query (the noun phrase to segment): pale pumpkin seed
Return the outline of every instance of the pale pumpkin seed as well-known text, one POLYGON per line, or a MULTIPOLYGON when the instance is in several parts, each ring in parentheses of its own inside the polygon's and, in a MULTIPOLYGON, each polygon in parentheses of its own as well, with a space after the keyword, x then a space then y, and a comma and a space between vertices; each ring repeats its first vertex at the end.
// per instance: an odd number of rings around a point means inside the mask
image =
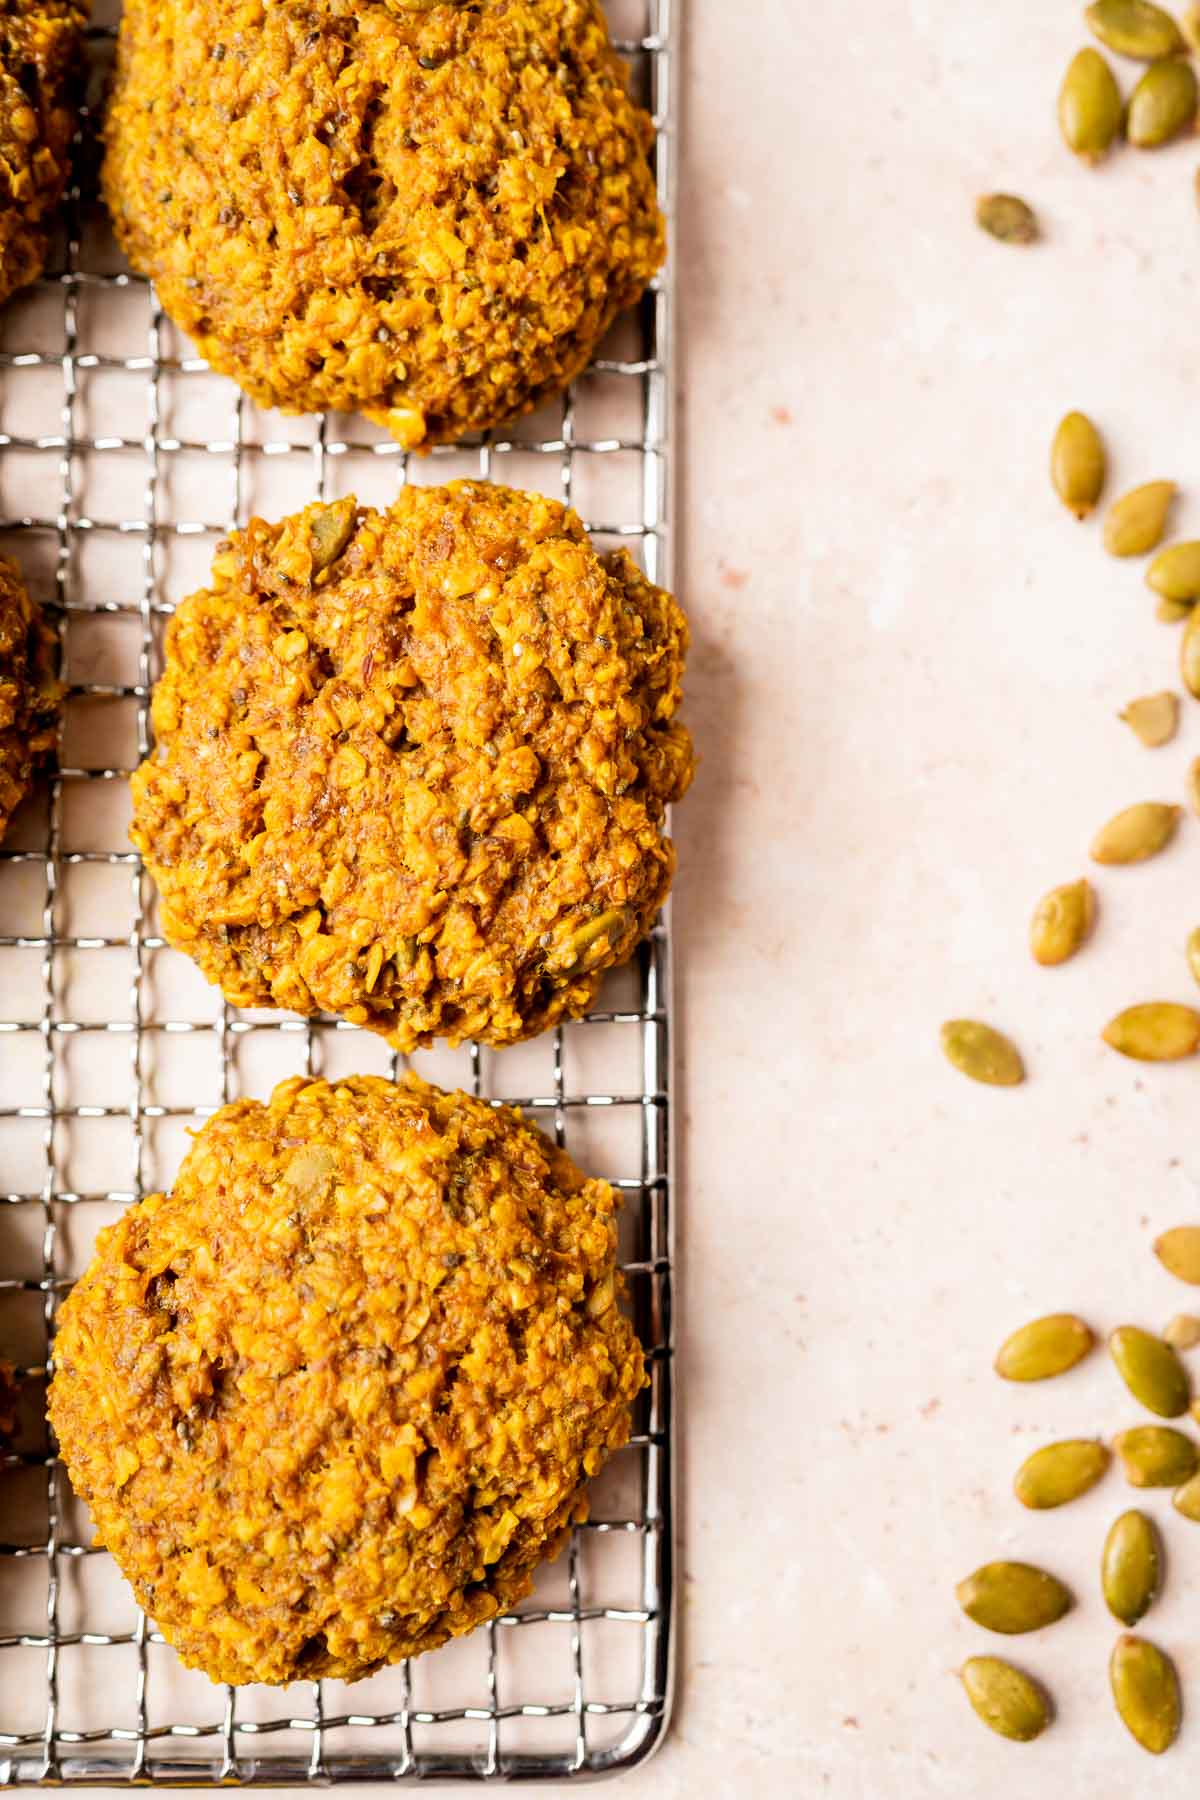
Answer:
POLYGON ((1079 51, 1068 66, 1059 91, 1057 109, 1060 130, 1067 147, 1087 162, 1095 163, 1107 153, 1122 126, 1124 111, 1121 93, 1111 68, 1098 51, 1089 47, 1079 51))
POLYGON ((1194 602, 1182 602, 1160 597, 1156 606, 1156 617, 1159 621, 1172 624, 1181 622, 1189 616, 1193 608, 1194 602))
POLYGON ((1171 504, 1177 491, 1176 483, 1157 479, 1131 490, 1112 502, 1105 519, 1103 534, 1104 547, 1113 555, 1122 558, 1144 555, 1157 547, 1163 537, 1171 504))
POLYGON ((1001 242, 1027 245, 1035 241, 1040 234, 1037 219, 1031 207, 1018 196, 1001 193, 981 195, 976 202, 975 213, 976 221, 983 230, 1001 242))
POLYGON ((1143 1617, 1159 1592, 1162 1569, 1161 1540, 1153 1520, 1131 1508, 1115 1520, 1106 1537, 1101 1560, 1101 1583, 1104 1599, 1111 1613, 1124 1625, 1133 1626, 1143 1617))
POLYGON ((1188 692, 1195 698, 1200 699, 1200 608, 1194 607, 1186 623, 1180 646, 1180 665, 1183 682, 1188 692))
POLYGON ((1050 469, 1053 487, 1065 506, 1078 518, 1085 518, 1094 508, 1102 491, 1106 474, 1107 460, 1103 442, 1094 423, 1083 412, 1073 411, 1065 415, 1056 430, 1052 444, 1050 469))
POLYGON ((1094 34, 1111 50, 1132 59, 1152 62, 1177 55, 1186 49, 1185 41, 1173 18, 1150 0, 1095 0, 1085 8, 1084 18, 1094 34))
POLYGON ((941 1027, 941 1043, 946 1058, 955 1068, 977 1082, 999 1086, 1015 1086, 1024 1080, 1025 1072, 1021 1055, 1010 1040, 994 1028, 981 1022, 968 1020, 951 1020, 941 1027))
POLYGON ((1196 816, 1200 817, 1200 756, 1190 763, 1186 779, 1186 788, 1187 798, 1192 811, 1196 816))
POLYGON ((1148 1641, 1126 1633, 1117 1640, 1110 1662, 1110 1681, 1117 1712, 1135 1740, 1151 1754, 1162 1754, 1174 1741, 1180 1728, 1182 1708, 1178 1678, 1173 1664, 1163 1651, 1148 1641))
POLYGON ((1057 966, 1072 957, 1090 936, 1095 920, 1095 897, 1091 885, 1085 878, 1050 890, 1039 902, 1034 914, 1030 931, 1031 950, 1036 961, 1043 966, 1057 966))
POLYGON ((1196 981, 1200 985, 1200 926, 1190 933, 1186 943, 1186 954, 1190 971, 1196 981))
POLYGON ((1133 700, 1121 711, 1119 718, 1127 723, 1145 747, 1161 747, 1175 736, 1179 725, 1180 701, 1173 691, 1165 690, 1158 693, 1133 700))
POLYGON ((1200 540, 1185 540, 1166 546, 1157 553, 1149 565, 1146 575, 1147 585, 1162 597, 1183 604, 1190 604, 1200 598, 1200 540))
POLYGON ((994 1362, 995 1371, 1005 1379, 1024 1382, 1041 1380, 1058 1376, 1078 1364, 1092 1348, 1095 1340, 1092 1331, 1082 1319, 1069 1313, 1059 1313, 1039 1318, 1014 1331, 1001 1345, 994 1362))
POLYGON ((1200 1226, 1184 1226, 1169 1229, 1155 1240, 1153 1248, 1165 1268, 1179 1279, 1191 1285, 1200 1286, 1200 1226))
POLYGON ((1185 1351, 1195 1348, 1200 1342, 1200 1318, 1186 1314, 1177 1314, 1169 1321, 1162 1334, 1165 1341, 1178 1351, 1185 1351))
POLYGON ((1194 0, 1184 7, 1179 18, 1180 30, 1193 54, 1200 53, 1200 5, 1194 0))
POLYGON ((1182 1516, 1192 1522, 1200 1522, 1200 1473, 1178 1487, 1172 1496, 1172 1505, 1182 1516))
POLYGON ((1112 1332, 1109 1339, 1110 1352, 1117 1369, 1134 1399, 1148 1410, 1164 1418, 1178 1417, 1187 1411, 1190 1399, 1190 1385, 1186 1371, 1174 1349, 1162 1339, 1138 1327, 1122 1326, 1112 1332))
POLYGON ((957 1586, 956 1595, 962 1609, 976 1624, 1001 1634, 1014 1635, 1042 1628, 1058 1620, 1069 1610, 1072 1602, 1070 1593, 1060 1580, 1035 1566, 1020 1561, 997 1561, 982 1566, 957 1586))
POLYGON ((1179 806, 1157 802, 1144 802, 1128 807, 1108 821, 1094 837, 1089 853, 1096 863, 1108 866, 1135 864, 1157 855, 1169 845, 1175 834, 1182 811, 1179 806))
POLYGON ((1193 1440, 1174 1427, 1152 1425, 1129 1428, 1114 1437, 1113 1445, 1130 1485, 1138 1488, 1175 1487, 1190 1479, 1200 1465, 1200 1455, 1193 1440))
POLYGON ((1126 134, 1130 144, 1139 148, 1157 148, 1167 143, 1194 124, 1200 92, 1191 62, 1180 60, 1158 62, 1147 70, 1136 85, 1129 99, 1126 122, 1126 134))
POLYGON ((1166 1062, 1184 1059, 1200 1052, 1200 1011, 1180 1003, 1168 1002, 1149 1002, 1130 1007, 1111 1020, 1101 1034, 1106 1043, 1121 1054, 1135 1060, 1150 1062, 1166 1062))
POLYGON ((1014 1492, 1020 1503, 1031 1509, 1042 1510, 1058 1507, 1079 1497, 1095 1485, 1107 1470, 1111 1457, 1107 1446, 1095 1440, 1065 1440, 1039 1448, 1024 1460, 1014 1479, 1014 1492))
POLYGON ((1039 1736, 1050 1722, 1051 1708, 1046 1692, 1032 1677, 1000 1658, 978 1655, 964 1663, 959 1674, 970 1704, 979 1718, 999 1735, 1015 1741, 1028 1742, 1039 1736))

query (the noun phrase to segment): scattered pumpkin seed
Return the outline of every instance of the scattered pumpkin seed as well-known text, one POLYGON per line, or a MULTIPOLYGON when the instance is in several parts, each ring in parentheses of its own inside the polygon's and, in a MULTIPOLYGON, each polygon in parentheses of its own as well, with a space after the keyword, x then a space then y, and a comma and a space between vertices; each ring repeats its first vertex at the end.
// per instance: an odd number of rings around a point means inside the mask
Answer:
POLYGON ((1200 756, 1190 763, 1186 779, 1186 789, 1188 801, 1192 811, 1196 816, 1200 816, 1200 756))
POLYGON ((1132 1059, 1149 1062, 1166 1062, 1184 1059, 1200 1052, 1200 1010, 1178 1003, 1164 1001, 1144 1003, 1127 1008, 1111 1020, 1101 1034, 1106 1043, 1121 1054, 1132 1059))
POLYGON ((1180 646, 1180 663, 1182 678, 1187 691, 1195 698, 1200 699, 1200 608, 1194 607, 1186 623, 1180 646))
POLYGON ((1079 51, 1068 66, 1059 91, 1057 109, 1061 134, 1068 148, 1089 163, 1096 163, 1108 152, 1123 123, 1124 109, 1120 90, 1111 68, 1098 51, 1088 47, 1079 51))
POLYGON ((1112 555, 1123 558, 1144 555, 1157 547, 1164 534, 1171 503, 1178 490, 1175 483, 1157 479, 1130 490, 1112 503, 1105 518, 1103 534, 1104 547, 1112 555))
POLYGON ((1039 902, 1031 922, 1030 941, 1033 957, 1041 966, 1057 966, 1072 957, 1090 936, 1095 920, 1095 896, 1090 883, 1084 879, 1051 889, 1039 902))
POLYGON ((977 1082, 999 1086, 1014 1086, 1024 1081, 1025 1071, 1020 1053, 1009 1039, 994 1028, 981 1022, 968 1020, 951 1020, 941 1027, 941 1043, 946 1058, 955 1068, 977 1082))
POLYGON ((1175 834, 1182 811, 1179 806, 1156 802, 1144 802, 1128 807, 1108 821, 1094 837, 1090 850, 1091 858, 1101 865, 1126 865, 1141 862, 1158 854, 1169 845, 1175 834))
POLYGON ((1190 971, 1195 981, 1200 985, 1200 926, 1190 933, 1186 942, 1185 950, 1190 971))
POLYGON ((1122 1326, 1112 1332, 1109 1339, 1110 1352, 1118 1371, 1135 1400, 1148 1410, 1163 1418, 1176 1418, 1187 1411, 1190 1399, 1190 1385, 1187 1374, 1175 1350, 1162 1339, 1138 1327, 1122 1326))
POLYGON ((1172 1496, 1172 1506, 1184 1517, 1192 1522, 1200 1522, 1200 1475, 1195 1475, 1177 1489, 1172 1496))
POLYGON ((1084 17, 1091 30, 1110 50, 1135 60, 1153 62, 1176 55, 1185 50, 1185 40, 1173 18, 1150 0, 1095 0, 1085 10, 1084 17))
POLYGON ((1092 1331, 1082 1319, 1069 1313, 1058 1313, 1039 1318, 1014 1331, 1001 1345, 994 1362, 995 1371, 1006 1380, 1026 1382, 1056 1377, 1078 1364, 1092 1348, 1095 1340, 1092 1331))
POLYGON ((975 215, 978 225, 991 236, 1002 242, 1027 245, 1037 240, 1039 233, 1038 221, 1032 208, 1018 196, 1001 193, 981 195, 976 202, 975 215))
POLYGON ((1163 1339, 1178 1351, 1185 1351, 1195 1348, 1200 1342, 1200 1319, 1194 1315, 1176 1314, 1168 1323, 1163 1332, 1163 1339))
POLYGON ((1134 1427, 1117 1434, 1112 1444, 1122 1463, 1125 1475, 1131 1485, 1138 1488, 1175 1487, 1190 1479, 1200 1466, 1200 1454, 1193 1440, 1172 1426, 1147 1425, 1134 1427))
POLYGON ((1140 78, 1129 99, 1126 121, 1126 135, 1130 144, 1139 148, 1157 148, 1167 143, 1194 124, 1200 92, 1192 63, 1182 60, 1156 62, 1140 78))
POLYGON ((1133 1626, 1143 1617, 1158 1594, 1162 1568, 1161 1543, 1157 1527, 1145 1513, 1132 1509, 1117 1517, 1107 1534, 1101 1558, 1101 1583, 1104 1599, 1111 1613, 1124 1625, 1133 1626))
POLYGON ((1170 741, 1178 730, 1180 707, 1179 697, 1169 689, 1131 701, 1119 715, 1120 719, 1128 724, 1143 745, 1150 748, 1160 747, 1170 741))
POLYGON ((1193 2, 1184 7, 1179 18, 1180 30, 1193 54, 1200 53, 1200 4, 1193 2))
POLYGON ((1177 602, 1190 604, 1200 598, 1200 540, 1185 540, 1166 546, 1157 553, 1147 569, 1146 578, 1147 585, 1162 597, 1177 602))
POLYGON ((1182 602, 1160 597, 1156 607, 1156 616, 1159 621, 1171 624, 1178 623, 1188 617, 1192 610, 1194 602, 1182 602))
POLYGON ((1200 1286, 1200 1226, 1179 1226, 1168 1230, 1155 1240, 1153 1248, 1165 1268, 1179 1279, 1191 1285, 1200 1286))
POLYGON ((1173 1664, 1164 1652, 1149 1641, 1130 1634, 1124 1634, 1117 1640, 1110 1662, 1110 1681, 1117 1712, 1131 1734, 1144 1749, 1155 1755, 1165 1752, 1175 1740, 1181 1724, 1181 1702, 1178 1678, 1173 1664))
POLYGON ((1051 1709, 1045 1690, 1030 1676, 1002 1659, 988 1656, 969 1658, 958 1672, 968 1699, 977 1716, 994 1731, 1008 1739, 1027 1743, 1039 1736, 1050 1722, 1051 1709))
POLYGON ((1032 1565, 1018 1561, 996 1561, 982 1566, 957 1586, 956 1595, 963 1610, 975 1623, 998 1633, 1012 1635, 1042 1628, 1058 1620, 1069 1610, 1072 1602, 1068 1589, 1054 1576, 1032 1565))
POLYGON ((1106 1445, 1095 1440, 1065 1440, 1039 1448, 1024 1460, 1014 1479, 1014 1492, 1020 1503, 1030 1509, 1043 1510, 1057 1507, 1080 1497, 1099 1481, 1109 1466, 1111 1455, 1106 1445))
POLYGON ((1055 432, 1051 454, 1051 479, 1055 491, 1064 504, 1080 520, 1094 509, 1102 491, 1106 474, 1107 460, 1103 442, 1094 423, 1083 412, 1071 411, 1062 419, 1055 432))

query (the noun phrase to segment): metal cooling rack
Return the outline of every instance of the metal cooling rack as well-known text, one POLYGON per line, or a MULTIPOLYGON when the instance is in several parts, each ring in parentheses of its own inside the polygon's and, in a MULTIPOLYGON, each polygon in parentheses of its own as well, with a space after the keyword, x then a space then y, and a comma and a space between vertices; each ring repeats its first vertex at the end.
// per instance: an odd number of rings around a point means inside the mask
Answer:
MULTIPOLYGON (((412 460, 355 417, 292 420, 261 412, 196 358, 116 252, 90 190, 96 158, 84 124, 79 184, 68 198, 61 251, 44 280, 0 314, 0 540, 62 628, 67 696, 57 772, 16 821, 0 853, 0 1345, 24 1379, 17 1445, 0 1463, 0 1783, 25 1784, 210 1784, 591 1777, 632 1766, 657 1746, 669 1713, 673 1661, 671 1284, 673 1227, 670 1092, 670 948, 664 921, 628 970, 615 973, 590 1018, 501 1055, 475 1047, 413 1059, 431 1079, 523 1105, 585 1164, 623 1189, 622 1259, 652 1378, 630 1443, 593 1487, 592 1516, 518 1611, 435 1653, 360 1682, 224 1690, 183 1669, 101 1551, 46 1434, 44 1391, 57 1305, 87 1261, 96 1230, 142 1194, 169 1183, 191 1129, 223 1102, 300 1070, 331 1076, 399 1068, 381 1041, 335 1021, 231 1011, 162 940, 152 887, 127 843, 127 775, 149 746, 149 700, 170 600, 202 582, 216 540, 255 511, 278 516, 317 494, 386 503, 401 482, 467 474, 555 492, 580 509, 600 543, 626 542, 655 581, 670 582, 671 279, 662 279, 569 396, 502 437, 412 460)), ((663 205, 674 227, 675 91, 680 0, 616 0, 609 15, 659 127, 658 176, 663 205)), ((111 51, 112 21, 100 18, 90 37, 98 82, 111 51)))

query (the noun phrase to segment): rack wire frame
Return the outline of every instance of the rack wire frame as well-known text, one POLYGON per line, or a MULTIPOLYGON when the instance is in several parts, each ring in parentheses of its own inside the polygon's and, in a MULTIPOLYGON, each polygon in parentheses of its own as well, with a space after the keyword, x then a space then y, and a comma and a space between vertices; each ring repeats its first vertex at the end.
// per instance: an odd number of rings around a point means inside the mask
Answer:
MULTIPOLYGON (((157 1015, 150 963, 170 953, 156 927, 153 891, 136 855, 112 834, 98 847, 72 848, 66 822, 71 800, 123 782, 150 746, 149 705, 163 620, 172 610, 164 550, 189 537, 207 543, 247 517, 248 468, 278 458, 290 469, 296 504, 330 490, 338 463, 384 462, 399 482, 463 473, 462 450, 437 450, 422 468, 390 441, 355 439, 330 416, 316 420, 310 438, 252 436, 250 402, 179 344, 152 291, 113 258, 85 177, 95 158, 85 115, 76 180, 66 199, 62 253, 33 296, 58 308, 58 344, 0 349, 0 396, 16 370, 60 375, 57 430, 0 430, 0 538, 29 569, 39 546, 50 553, 44 602, 67 643, 68 706, 121 704, 133 715, 136 757, 72 755, 64 742, 35 819, 0 848, 0 1214, 36 1220, 34 1267, 10 1274, 0 1249, 0 1356, 8 1304, 34 1306, 36 1347, 17 1366, 28 1403, 50 1372, 56 1309, 72 1283, 61 1250, 67 1230, 91 1207, 133 1205, 152 1186, 148 1137, 158 1123, 200 1122, 215 1106, 158 1099, 149 1065, 162 1038, 214 1041, 220 1057, 216 1105, 234 1096, 237 1050, 262 1034, 295 1050, 306 1073, 322 1074, 331 1045, 361 1055, 371 1040, 339 1021, 237 1014, 221 1002, 210 1020, 157 1015), (76 1017, 64 991, 64 957, 83 962, 112 950, 130 957, 127 1017, 76 1017), (129 680, 72 679, 70 631, 99 615, 132 621, 137 663, 129 680), (129 1181, 93 1189, 71 1182, 66 1133, 92 1119, 127 1123, 129 1181), (80 930, 65 918, 64 885, 76 870, 119 871, 129 885, 129 931, 80 930), (81 422, 80 384, 95 370, 137 379, 145 409, 143 433, 101 433, 81 422), (119 355, 88 348, 79 313, 91 296, 140 296, 148 321, 144 352, 119 355), (102 1104, 74 1101, 61 1064, 73 1045, 95 1036, 126 1051, 125 1096, 102 1104), (161 395, 169 377, 222 387, 233 419, 229 436, 172 433, 161 395), (79 546, 96 539, 135 539, 140 569, 137 598, 96 598, 79 570, 79 546), (181 517, 164 500, 171 462, 196 454, 224 473, 223 516, 181 517), (142 459, 141 512, 107 518, 89 497, 89 472, 118 456, 142 459), (41 1181, 6 1189, 3 1127, 20 1122, 40 1138, 41 1181), (18 454, 46 469, 38 490, 58 494, 54 511, 10 510, 4 475, 18 454), (37 922, 6 919, 6 875, 38 883, 37 922), (7 1072, 2 1052, 15 1044, 33 1053, 38 1091, 31 1099, 7 1072), (36 963, 36 1004, 11 973, 17 956, 36 963)), ((321 1681, 285 1691, 213 1688, 210 1719, 162 1716, 154 1657, 172 1654, 143 1613, 125 1630, 97 1629, 83 1606, 64 1618, 65 1589, 75 1572, 103 1557, 74 1526, 78 1510, 39 1407, 0 1459, 0 1488, 19 1473, 37 1483, 42 1529, 23 1533, 1 1507, 0 1544, 0 1783, 7 1785, 291 1785, 353 1781, 589 1779, 642 1762, 659 1744, 670 1713, 674 1672, 672 1295, 674 1232, 670 924, 665 915, 639 953, 632 986, 581 1021, 549 1034, 550 1078, 541 1091, 513 1092, 503 1057, 467 1047, 465 1086, 525 1108, 569 1145, 573 1119, 612 1110, 636 1121, 637 1166, 614 1180, 626 1195, 622 1261, 652 1380, 629 1446, 616 1459, 634 1504, 576 1527, 565 1555, 565 1592, 531 1600, 482 1628, 484 1691, 447 1706, 422 1703, 417 1665, 397 1664, 384 1698, 361 1710, 321 1681), (64 1658, 83 1647, 133 1668, 126 1725, 106 1719, 75 1730, 63 1713, 64 1658), (506 1698, 505 1653, 512 1634, 553 1625, 566 1646, 566 1690, 559 1699, 506 1698), (574 1088, 571 1046, 607 1026, 635 1034, 640 1086, 574 1088), (597 1691, 585 1636, 594 1624, 638 1633, 637 1676, 628 1694, 597 1691), (624 1541, 637 1545, 638 1589, 633 1605, 584 1574, 590 1546, 624 1541), (35 1629, 4 1613, 7 1575, 44 1572, 44 1621, 35 1629), (4 1666, 9 1653, 37 1653, 36 1720, 14 1717, 15 1695, 31 1704, 26 1654, 23 1686, 4 1666), (567 1737, 562 1747, 531 1748, 520 1732, 530 1722, 552 1721, 567 1737), (437 1747, 446 1726, 471 1742, 437 1747)), ((642 302, 634 349, 603 354, 588 373, 636 394, 636 428, 604 436, 581 428, 577 393, 531 436, 490 434, 467 452, 479 479, 503 475, 507 457, 543 458, 566 502, 576 502, 580 458, 621 459, 633 472, 638 513, 584 520, 597 538, 629 544, 651 578, 669 585, 672 569, 671 407, 673 374, 673 283, 669 268, 642 302)), ((657 183, 670 230, 675 222, 679 0, 616 0, 614 25, 657 119, 657 183)), ((97 65, 110 53, 114 27, 98 23, 89 36, 97 65)))

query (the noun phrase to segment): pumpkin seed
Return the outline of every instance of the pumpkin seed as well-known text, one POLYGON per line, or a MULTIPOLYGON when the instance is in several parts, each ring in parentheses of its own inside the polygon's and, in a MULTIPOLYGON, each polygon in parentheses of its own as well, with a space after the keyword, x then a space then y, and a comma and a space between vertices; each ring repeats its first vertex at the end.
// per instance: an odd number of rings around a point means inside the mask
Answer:
POLYGON ((1033 1678, 1002 1659, 987 1656, 969 1658, 959 1672, 968 1699, 977 1716, 991 1729, 1006 1738, 1022 1742, 1030 1741, 1039 1736, 1050 1722, 1051 1710, 1046 1692, 1033 1678))
POLYGON ((588 920, 574 930, 564 945, 565 961, 562 972, 571 973, 591 969, 610 952, 630 923, 631 915, 627 908, 611 908, 588 920))
POLYGON ((1186 1351, 1196 1347, 1200 1342, 1200 1319, 1193 1315, 1176 1314, 1168 1323, 1163 1332, 1164 1340, 1178 1351, 1186 1351))
POLYGON ((1200 817, 1200 757, 1196 757, 1189 766, 1186 781, 1186 791, 1189 804, 1194 814, 1200 817))
POLYGON ((1121 558, 1143 555, 1156 548, 1164 534, 1171 503, 1178 489, 1175 482, 1156 480, 1130 490, 1112 503, 1105 518, 1103 534, 1104 547, 1113 555, 1121 558))
POLYGON ((1069 64, 1059 91, 1057 107, 1060 132, 1068 148, 1089 163, 1096 163, 1107 153, 1122 126, 1124 110, 1120 90, 1110 67, 1098 51, 1089 47, 1079 51, 1069 64))
POLYGON ((1155 555, 1147 570, 1146 581, 1153 591, 1167 599, 1182 603, 1191 603, 1200 598, 1200 540, 1185 540, 1166 546, 1155 555))
POLYGON ((1200 1475, 1195 1475, 1177 1489, 1172 1496, 1172 1504, 1181 1515, 1192 1522, 1200 1522, 1200 1475))
POLYGON ((1023 1082, 1025 1075, 1024 1065, 1019 1052, 1009 1039, 992 1027, 977 1021, 952 1019, 941 1027, 941 1043, 946 1058, 955 1068, 977 1082, 999 1086, 1013 1086, 1023 1082))
POLYGON ((1138 1488, 1175 1487, 1190 1479, 1200 1465, 1200 1455, 1193 1440, 1172 1426, 1135 1426, 1116 1435, 1113 1446, 1122 1463, 1125 1475, 1131 1485, 1138 1488))
POLYGON ((1167 690, 1131 701, 1119 715, 1120 719, 1128 724, 1145 747, 1161 747, 1173 738, 1178 729, 1180 706, 1178 697, 1173 691, 1167 690))
POLYGON ((1142 1618, 1158 1594, 1162 1569, 1161 1542, 1157 1528, 1148 1516, 1131 1508, 1114 1521, 1106 1537, 1101 1558, 1101 1585, 1105 1602, 1113 1616, 1126 1626, 1133 1626, 1142 1618))
POLYGON ((1095 1440, 1065 1440, 1037 1449, 1023 1462, 1014 1479, 1014 1492, 1020 1503, 1031 1509, 1044 1510, 1060 1506, 1080 1497, 1098 1482, 1107 1470, 1111 1457, 1107 1446, 1095 1440))
POLYGON ((1117 1640, 1110 1662, 1110 1681, 1117 1712, 1135 1740, 1151 1754, 1162 1754, 1175 1741, 1181 1723, 1181 1702, 1178 1678, 1173 1664, 1163 1651, 1146 1640, 1126 1633, 1117 1640))
POLYGON ((1039 902, 1033 917, 1030 933, 1031 950, 1036 961, 1043 966, 1057 966, 1074 955, 1091 934, 1095 917, 1094 890, 1085 878, 1050 890, 1039 902))
POLYGON ((310 509, 308 517, 309 529, 309 545, 314 576, 324 572, 342 554, 354 533, 357 514, 357 502, 352 496, 323 507, 310 509))
POLYGON ((1084 17, 1094 34, 1111 50, 1132 59, 1152 62, 1173 56, 1185 50, 1185 41, 1173 18, 1150 0, 1095 0, 1085 10, 1084 17))
POLYGON ((1126 865, 1141 862, 1158 854, 1168 846, 1175 834, 1182 811, 1179 806, 1156 802, 1144 802, 1128 807, 1108 821, 1094 837, 1090 850, 1092 859, 1102 865, 1126 865))
POLYGON ((978 225, 990 235, 1002 242, 1026 245, 1035 241, 1040 234, 1037 219, 1030 205, 1018 196, 1001 193, 980 196, 976 203, 975 214, 978 225))
POLYGON ((1069 1313, 1059 1313, 1039 1318, 1013 1332, 1000 1347, 994 1362, 995 1371, 1005 1379, 1024 1382, 1052 1378, 1068 1371, 1087 1355, 1095 1342, 1093 1332, 1082 1319, 1069 1313))
POLYGON ((1017 1561, 997 1561, 982 1566, 957 1586, 956 1595, 963 1610, 975 1623, 998 1633, 1012 1635, 1042 1628, 1061 1618, 1073 1603, 1069 1591, 1057 1578, 1032 1565, 1017 1561))
POLYGON ((1179 1226, 1168 1230, 1156 1239, 1153 1246, 1155 1253, 1168 1271, 1187 1284, 1200 1286, 1200 1226, 1179 1226))
POLYGON ((1174 1349, 1154 1334, 1133 1326, 1122 1326, 1113 1331, 1109 1339, 1110 1352, 1118 1371, 1133 1397, 1148 1410, 1164 1418, 1178 1417, 1187 1411, 1190 1399, 1190 1386, 1187 1374, 1174 1349))
POLYGON ((1149 1002, 1130 1007, 1111 1020, 1101 1034, 1106 1043, 1121 1054, 1132 1059, 1150 1062, 1167 1062, 1191 1057, 1200 1049, 1200 1013, 1194 1008, 1174 1002, 1149 1002))
POLYGON ((1156 63, 1144 73, 1136 85, 1129 99, 1126 123, 1126 135, 1130 144, 1139 148, 1155 148, 1164 145, 1194 123, 1200 94, 1195 73, 1190 63, 1181 59, 1156 63))
POLYGON ((1184 7, 1179 17, 1179 27, 1192 54, 1200 53, 1200 4, 1193 2, 1184 7))
POLYGON ((1200 608, 1194 607, 1186 623, 1180 646, 1180 663, 1182 678, 1187 691, 1195 698, 1200 699, 1200 608))
POLYGON ((1194 602, 1182 602, 1160 597, 1155 610, 1157 619, 1162 622, 1174 624, 1186 619, 1192 611, 1194 602))
POLYGON ((1190 933, 1186 942, 1185 950, 1190 971, 1196 982, 1200 985, 1200 926, 1190 933))
POLYGON ((1051 449, 1051 478, 1055 491, 1068 509, 1081 519, 1091 512, 1098 500, 1104 484, 1107 462, 1104 445, 1096 426, 1083 412, 1073 411, 1065 415, 1056 430, 1051 449))

